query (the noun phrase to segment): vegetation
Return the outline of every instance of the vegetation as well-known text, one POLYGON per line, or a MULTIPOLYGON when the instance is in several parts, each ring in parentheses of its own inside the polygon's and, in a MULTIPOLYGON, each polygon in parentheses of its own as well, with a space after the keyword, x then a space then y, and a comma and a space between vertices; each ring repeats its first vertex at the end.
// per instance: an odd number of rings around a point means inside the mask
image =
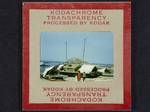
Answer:
POLYGON ((78 58, 72 58, 68 59, 65 63, 74 64, 78 64, 87 63, 85 60, 83 63, 83 60, 78 58))

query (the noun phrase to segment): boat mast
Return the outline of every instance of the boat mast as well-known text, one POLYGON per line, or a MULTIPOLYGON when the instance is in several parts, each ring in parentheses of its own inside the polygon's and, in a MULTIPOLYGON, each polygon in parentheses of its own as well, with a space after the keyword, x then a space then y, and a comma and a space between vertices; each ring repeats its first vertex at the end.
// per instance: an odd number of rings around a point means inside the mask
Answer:
POLYGON ((66 45, 66 62, 68 58, 67 53, 67 39, 65 43, 66 45))
POLYGON ((86 38, 84 38, 83 45, 83 64, 84 64, 85 52, 85 50, 86 38))

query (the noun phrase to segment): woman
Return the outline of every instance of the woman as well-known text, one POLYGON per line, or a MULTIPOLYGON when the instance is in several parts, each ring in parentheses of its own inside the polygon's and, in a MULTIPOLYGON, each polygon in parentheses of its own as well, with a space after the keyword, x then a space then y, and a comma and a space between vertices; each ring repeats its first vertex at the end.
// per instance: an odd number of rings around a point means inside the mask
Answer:
POLYGON ((80 81, 81 79, 81 75, 80 71, 78 71, 77 76, 77 81, 80 81))

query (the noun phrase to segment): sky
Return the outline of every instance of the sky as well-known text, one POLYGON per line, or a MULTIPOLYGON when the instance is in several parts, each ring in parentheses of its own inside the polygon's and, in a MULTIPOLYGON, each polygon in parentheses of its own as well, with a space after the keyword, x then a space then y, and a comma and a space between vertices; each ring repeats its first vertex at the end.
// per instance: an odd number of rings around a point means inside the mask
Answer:
POLYGON ((41 51, 41 60, 52 61, 65 61, 66 59, 66 40, 67 42, 67 55, 68 59, 71 58, 78 58, 82 59, 83 57, 84 39, 86 39, 85 46, 85 53, 84 60, 90 63, 109 64, 113 64, 113 33, 111 32, 41 32, 40 39, 41 37, 41 45, 40 43, 41 51))

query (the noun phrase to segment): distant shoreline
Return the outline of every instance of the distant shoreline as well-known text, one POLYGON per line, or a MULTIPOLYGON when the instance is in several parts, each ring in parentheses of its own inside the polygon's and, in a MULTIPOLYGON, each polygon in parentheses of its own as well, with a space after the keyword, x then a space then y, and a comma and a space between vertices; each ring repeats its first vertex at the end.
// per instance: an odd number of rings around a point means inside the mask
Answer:
MULTIPOLYGON (((55 63, 62 64, 66 62, 62 61, 51 61, 41 60, 40 63, 48 64, 49 63, 55 63)), ((115 64, 108 64, 96 63, 87 63, 90 64, 96 65, 107 66, 105 65, 109 66, 113 66, 115 64)))

